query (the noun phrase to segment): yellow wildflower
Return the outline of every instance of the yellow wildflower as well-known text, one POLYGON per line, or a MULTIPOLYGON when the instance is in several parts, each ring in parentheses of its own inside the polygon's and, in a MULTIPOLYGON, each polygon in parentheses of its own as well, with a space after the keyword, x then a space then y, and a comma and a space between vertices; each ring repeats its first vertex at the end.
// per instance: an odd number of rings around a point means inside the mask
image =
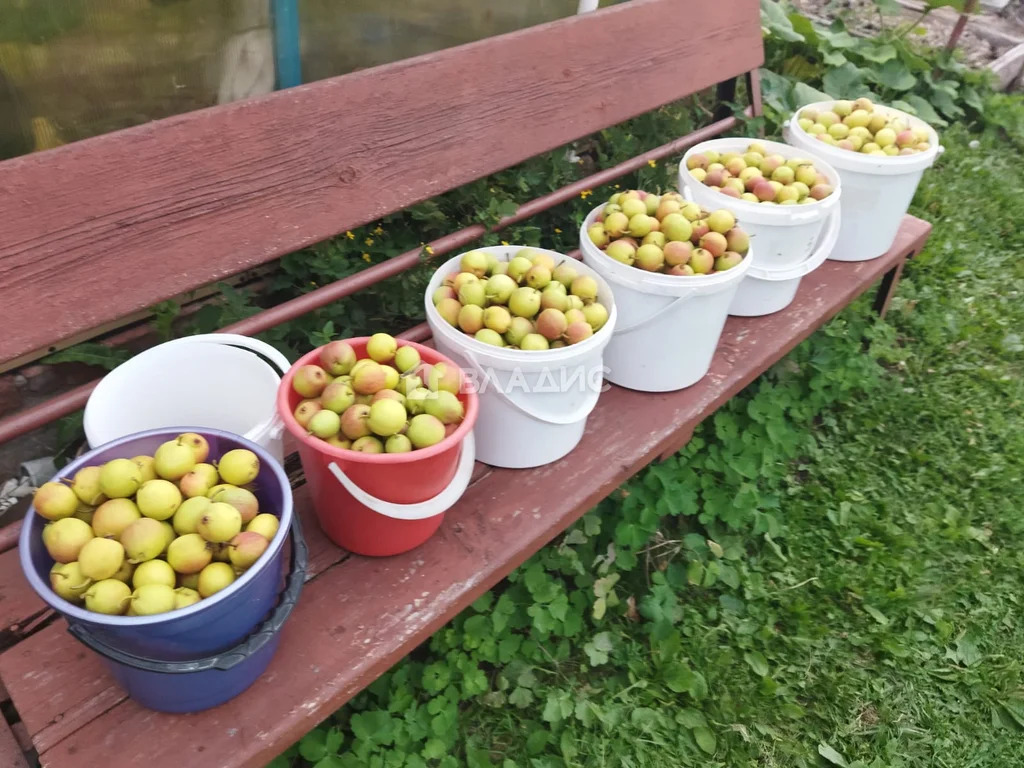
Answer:
POLYGON ((349 240, 355 239, 355 237, 354 233, 350 231, 346 231, 345 235, 349 240))
POLYGON ((374 242, 374 239, 370 237, 366 237, 364 243, 368 246, 372 246, 374 242))
POLYGON ((511 244, 507 241, 502 239, 501 244, 501 245, 505 246, 509 246, 511 244))
POLYGON ((656 168, 657 164, 655 160, 651 159, 652 160, 648 160, 648 165, 652 168, 656 168))
POLYGON ((561 234, 562 232, 562 230, 561 229, 556 227, 555 229, 554 227, 554 232, 557 234, 561 234))
POLYGON ((362 256, 363 260, 368 263, 371 262, 371 257, 369 253, 363 253, 362 256))
POLYGON ((427 245, 425 248, 426 252, 430 255, 434 255, 434 250, 431 246, 427 245))
POLYGON ((382 227, 379 224, 373 231, 377 236, 382 235, 384 231, 382 227))
POLYGON ((588 197, 592 195, 592 190, 584 190, 580 192, 580 197, 585 200, 588 197))

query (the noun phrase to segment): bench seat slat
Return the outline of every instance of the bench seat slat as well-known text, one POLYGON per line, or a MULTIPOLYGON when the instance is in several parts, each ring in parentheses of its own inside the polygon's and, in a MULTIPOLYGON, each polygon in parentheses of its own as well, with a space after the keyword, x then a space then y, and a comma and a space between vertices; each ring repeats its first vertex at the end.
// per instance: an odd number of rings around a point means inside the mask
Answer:
POLYGON ((24 754, 9 724, 0 717, 0 765, 4 768, 30 768, 24 754))
POLYGON ((14 548, 0 554, 0 648, 10 645, 23 635, 27 626, 48 612, 48 607, 28 586, 21 568, 18 549, 14 548))
MULTIPOLYGON (((55 742, 44 729, 63 717, 32 691, 36 684, 28 673, 50 663, 44 644, 28 639, 0 657, 1 676, 49 768, 102 764, 114 768, 142 765, 152 768, 177 768, 182 765, 262 766, 366 686, 625 480, 661 453, 675 449, 696 425, 923 244, 931 228, 928 223, 906 216, 893 250, 879 259, 857 263, 827 262, 804 280, 794 303, 785 311, 763 318, 730 318, 709 375, 688 390, 650 395, 612 387, 600 400, 578 449, 557 463, 531 470, 493 469, 474 484, 451 512, 437 535, 413 552, 386 560, 348 556, 309 582, 294 615, 285 627, 281 647, 265 676, 240 698, 198 716, 159 716, 125 699, 112 708, 94 669, 90 690, 103 689, 74 711, 75 729, 55 742), (611 447, 604 435, 620 428, 624 418, 634 427, 611 447), (566 486, 564 477, 580 479, 566 486)), ((81 661, 58 668, 52 684, 81 682, 90 662, 81 661)), ((316 528, 308 529, 309 539, 323 538, 316 528)), ((44 632, 64 629, 58 623, 44 632)))

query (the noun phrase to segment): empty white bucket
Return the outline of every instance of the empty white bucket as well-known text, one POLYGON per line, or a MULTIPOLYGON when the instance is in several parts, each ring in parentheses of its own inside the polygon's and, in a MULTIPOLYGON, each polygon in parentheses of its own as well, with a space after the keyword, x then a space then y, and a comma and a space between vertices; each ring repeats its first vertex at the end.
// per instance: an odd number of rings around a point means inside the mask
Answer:
POLYGON ((783 129, 786 141, 804 151, 815 152, 825 159, 839 172, 843 190, 841 206, 843 219, 837 243, 829 259, 841 261, 865 261, 883 256, 892 245, 924 172, 944 150, 934 129, 919 118, 893 108, 876 105, 874 109, 905 118, 912 129, 925 129, 929 136, 930 149, 912 155, 898 156, 872 156, 831 146, 815 139, 798 126, 799 114, 805 108, 828 110, 834 102, 824 101, 802 106, 783 129))
POLYGON ((182 426, 215 428, 241 435, 266 448, 279 460, 283 460, 282 438, 283 424, 276 412, 276 400, 280 377, 290 366, 288 360, 270 345, 253 338, 232 334, 207 334, 181 338, 152 347, 127 361, 106 375, 92 392, 86 405, 83 420, 87 441, 93 449, 112 440, 143 430, 182 426))
POLYGON ((782 143, 744 138, 726 138, 707 141, 693 147, 685 154, 679 169, 680 188, 686 197, 708 210, 724 208, 733 212, 756 245, 758 263, 757 268, 773 269, 794 268, 804 263, 815 250, 829 216, 839 208, 842 187, 839 173, 830 165, 812 152, 804 151, 782 143), (795 157, 805 157, 813 162, 816 169, 827 177, 834 190, 832 194, 819 202, 803 205, 774 205, 758 203, 730 197, 694 179, 686 167, 687 159, 706 150, 714 150, 720 154, 730 152, 744 153, 749 145, 755 142, 760 143, 772 154, 780 155, 788 160, 795 157))
POLYGON ((765 266, 758 251, 758 263, 751 266, 740 286, 730 306, 729 314, 750 317, 771 314, 787 307, 794 299, 802 278, 820 266, 832 251, 838 237, 841 224, 841 212, 839 208, 835 208, 815 250, 801 263, 791 266, 765 266))
MULTIPOLYGON (((524 350, 496 347, 479 341, 448 324, 436 311, 431 296, 449 274, 457 273, 461 254, 444 263, 434 274, 425 292, 426 315, 437 350, 460 365, 474 384, 481 402, 474 431, 478 460, 490 465, 509 468, 535 467, 558 460, 573 450, 582 437, 588 416, 595 406, 603 387, 604 366, 602 354, 611 337, 618 316, 611 289, 598 273, 583 264, 573 262, 579 273, 591 275, 599 283, 598 299, 609 311, 608 321, 593 336, 580 343, 550 350, 524 350)), ((510 260, 523 246, 495 246, 475 249, 494 254, 499 260, 510 260)), ((557 264, 570 258, 557 252, 534 248, 552 257, 557 264)))
POLYGON ((581 226, 580 237, 584 263, 598 272, 613 285, 619 316, 619 322, 604 353, 607 380, 630 389, 649 392, 674 391, 694 384, 707 374, 736 290, 753 263, 754 246, 736 267, 721 273, 698 276, 678 276, 645 271, 612 259, 591 242, 586 231, 602 210, 603 206, 592 211, 581 226))

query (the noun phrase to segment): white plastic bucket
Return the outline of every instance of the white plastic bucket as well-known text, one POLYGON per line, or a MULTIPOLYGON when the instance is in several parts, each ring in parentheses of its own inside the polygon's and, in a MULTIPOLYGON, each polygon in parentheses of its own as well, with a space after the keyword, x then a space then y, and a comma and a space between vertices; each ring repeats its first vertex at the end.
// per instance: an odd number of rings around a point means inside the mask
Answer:
POLYGON ((841 211, 836 207, 814 252, 801 263, 794 266, 780 267, 764 266, 758 251, 758 263, 750 267, 733 300, 729 310, 730 315, 750 317, 768 315, 786 308, 795 298, 801 279, 821 265, 834 248, 841 226, 841 211))
POLYGON ((648 272, 612 259, 590 241, 587 231, 604 206, 589 213, 580 230, 581 249, 584 262, 613 284, 620 317, 604 355, 608 381, 620 386, 646 392, 672 391, 688 387, 700 380, 708 371, 735 293, 753 263, 754 246, 736 267, 721 273, 701 276, 679 276, 648 272))
MULTIPOLYGON (((435 272, 425 292, 426 315, 437 350, 458 363, 474 382, 481 403, 475 429, 477 459, 492 466, 519 468, 540 466, 558 460, 573 450, 582 437, 588 416, 595 406, 601 391, 604 368, 602 353, 609 342, 617 319, 616 301, 608 284, 597 272, 580 263, 573 262, 579 273, 591 275, 599 283, 598 299, 608 309, 609 317, 604 326, 583 342, 556 349, 528 351, 497 347, 483 343, 453 327, 440 317, 433 304, 432 295, 448 275, 457 271, 461 253, 444 264, 435 272)), ((476 249, 496 255, 499 260, 510 260, 522 246, 495 246, 476 249)), ((546 253, 558 263, 570 258, 562 254, 542 249, 531 249, 546 253)))
POLYGON ((911 128, 927 130, 930 149, 912 155, 883 157, 867 155, 831 146, 815 139, 798 126, 799 114, 805 108, 828 110, 834 102, 824 101, 802 106, 783 128, 786 141, 802 150, 819 154, 839 172, 843 190, 841 206, 843 220, 836 246, 829 259, 841 261, 867 261, 884 255, 892 245, 924 172, 944 150, 934 129, 919 118, 893 108, 876 105, 875 109, 906 119, 911 128))
POLYGON ((273 347, 256 339, 236 334, 207 334, 181 338, 152 347, 127 361, 106 375, 92 392, 86 405, 83 419, 87 442, 94 448, 110 441, 139 431, 177 426, 208 427, 239 434, 264 447, 279 460, 283 460, 282 432, 284 427, 276 412, 276 400, 280 377, 290 366, 288 360, 273 347))
POLYGON ((795 268, 804 263, 815 250, 829 216, 839 208, 842 186, 839 173, 829 164, 812 152, 803 151, 782 143, 744 138, 726 138, 707 141, 693 147, 684 156, 679 169, 680 188, 688 198, 708 210, 724 208, 734 212, 756 247, 759 268, 795 268), (819 202, 803 205, 770 205, 729 197, 693 178, 685 165, 689 157, 707 150, 714 150, 720 154, 730 152, 744 153, 749 144, 759 142, 772 154, 777 154, 786 158, 805 157, 813 162, 816 169, 827 177, 834 190, 832 194, 819 202))

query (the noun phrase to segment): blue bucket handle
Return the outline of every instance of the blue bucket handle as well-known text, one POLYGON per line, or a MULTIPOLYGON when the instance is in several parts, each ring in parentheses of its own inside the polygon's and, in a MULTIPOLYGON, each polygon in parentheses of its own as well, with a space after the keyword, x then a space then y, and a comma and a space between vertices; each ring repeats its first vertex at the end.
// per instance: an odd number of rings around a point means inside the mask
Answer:
POLYGON ((244 642, 225 652, 196 660, 180 661, 160 661, 130 654, 113 647, 95 637, 88 629, 76 622, 69 622, 68 630, 71 635, 97 653, 117 663, 155 673, 182 674, 211 670, 229 670, 254 654, 267 644, 280 630, 296 605, 304 584, 308 560, 308 548, 304 540, 298 514, 293 513, 291 525, 292 557, 291 567, 279 602, 271 615, 244 642))

